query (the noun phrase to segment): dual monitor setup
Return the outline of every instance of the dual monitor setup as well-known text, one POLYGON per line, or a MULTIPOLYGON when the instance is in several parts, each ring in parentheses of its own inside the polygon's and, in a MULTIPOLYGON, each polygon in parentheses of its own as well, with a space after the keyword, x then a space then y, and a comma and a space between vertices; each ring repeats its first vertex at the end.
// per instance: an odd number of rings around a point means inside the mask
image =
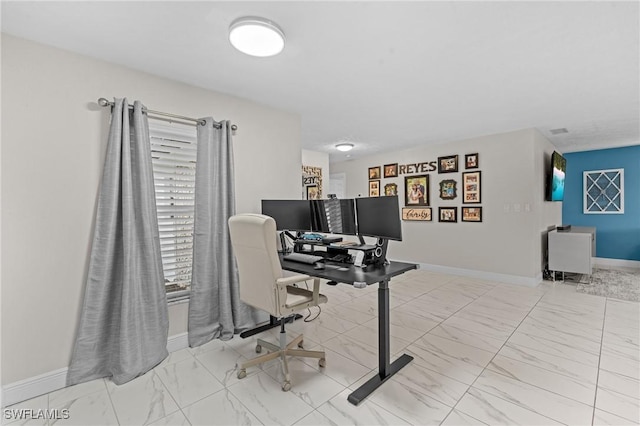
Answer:
POLYGON ((275 219, 277 230, 282 231, 291 237, 295 242, 306 241, 311 241, 317 238, 320 242, 329 243, 333 242, 333 238, 325 238, 315 233, 358 236, 360 242, 360 246, 344 247, 343 252, 348 248, 358 249, 366 252, 371 251, 367 257, 369 263, 376 263, 383 262, 386 255, 387 240, 402 241, 402 232, 399 211, 399 202, 397 196, 348 199, 300 200, 262 200, 262 213, 275 219), (377 239, 376 245, 367 246, 362 237, 373 237, 377 239), (297 236, 292 236, 289 232, 296 232, 297 236))

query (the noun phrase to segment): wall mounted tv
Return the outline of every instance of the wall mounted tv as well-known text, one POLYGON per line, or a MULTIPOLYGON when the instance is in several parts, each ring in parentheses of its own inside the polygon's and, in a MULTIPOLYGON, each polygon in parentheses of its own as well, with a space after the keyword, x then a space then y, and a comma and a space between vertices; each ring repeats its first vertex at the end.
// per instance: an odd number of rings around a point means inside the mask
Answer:
POLYGON ((547 201, 563 201, 564 197, 566 168, 566 159, 560 154, 554 151, 551 157, 549 167, 549 171, 546 197, 547 201))

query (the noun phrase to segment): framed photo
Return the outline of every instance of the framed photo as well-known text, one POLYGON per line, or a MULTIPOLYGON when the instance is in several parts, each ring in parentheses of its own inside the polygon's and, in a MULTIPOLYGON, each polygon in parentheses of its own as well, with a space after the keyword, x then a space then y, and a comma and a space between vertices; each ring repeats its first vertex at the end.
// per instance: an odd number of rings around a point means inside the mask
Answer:
POLYGON ((380 180, 372 180, 370 181, 369 182, 369 196, 372 197, 379 197, 380 195, 380 180))
POLYGON ((446 180, 442 180, 439 184, 439 195, 441 199, 446 200, 451 200, 457 198, 457 182, 451 178, 446 180))
POLYGON ((384 195, 387 196, 396 196, 398 195, 397 188, 397 184, 393 183, 389 183, 384 186, 384 195))
POLYGON ((368 170, 369 176, 369 180, 376 180, 380 179, 381 175, 381 167, 379 166, 375 166, 377 167, 370 167, 368 170))
POLYGON ((465 157, 465 169, 475 169, 479 167, 479 160, 478 153, 475 153, 471 154, 466 154, 465 157))
POLYGON ((432 221, 432 209, 429 207, 422 207, 414 208, 410 207, 402 208, 402 220, 411 221, 432 221))
POLYGON ((457 207, 439 207, 439 222, 453 222, 451 223, 457 222, 457 207))
POLYGON ((466 172, 462 173, 462 190, 463 198, 462 202, 465 204, 477 204, 481 202, 481 171, 476 171, 474 172, 466 172))
POLYGON ((461 220, 464 222, 482 222, 482 207, 461 207, 461 220))
POLYGON ((458 172, 458 155, 452 155, 454 156, 438 157, 438 173, 447 173, 458 172))
POLYGON ((395 164, 390 164, 384 165, 384 178, 397 177, 398 175, 398 163, 393 163, 395 164))
POLYGON ((318 186, 316 185, 307 185, 306 188, 307 199, 310 200, 314 200, 319 199, 319 195, 318 186))
POLYGON ((429 175, 421 175, 417 176, 405 176, 405 206, 429 206, 429 188, 428 190, 429 179, 429 175))

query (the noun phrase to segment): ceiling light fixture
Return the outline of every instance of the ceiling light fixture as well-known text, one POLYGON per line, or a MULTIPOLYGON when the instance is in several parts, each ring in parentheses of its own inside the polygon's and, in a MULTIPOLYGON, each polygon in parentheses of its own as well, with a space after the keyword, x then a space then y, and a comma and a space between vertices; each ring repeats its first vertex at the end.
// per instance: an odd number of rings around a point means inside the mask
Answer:
POLYGON ((238 50, 249 55, 259 57, 267 57, 276 55, 284 49, 285 37, 281 29, 274 23, 266 19, 258 17, 242 17, 233 21, 229 28, 229 39, 232 45, 238 50))
POLYGON ((354 144, 350 143, 340 143, 335 146, 339 151, 343 151, 344 152, 349 151, 354 148, 354 144))

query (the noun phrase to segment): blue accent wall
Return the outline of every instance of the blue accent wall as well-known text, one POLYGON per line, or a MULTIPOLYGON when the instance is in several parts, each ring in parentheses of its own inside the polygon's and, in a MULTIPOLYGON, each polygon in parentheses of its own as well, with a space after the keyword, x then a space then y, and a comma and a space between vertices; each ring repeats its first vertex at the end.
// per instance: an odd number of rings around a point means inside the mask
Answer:
POLYGON ((567 165, 565 185, 565 195, 562 212, 562 224, 570 224, 574 226, 587 226, 596 228, 596 257, 605 258, 640 261, 640 145, 627 147, 570 153, 564 154, 567 161, 567 165), (624 168, 624 214, 583 214, 583 171, 624 168))

